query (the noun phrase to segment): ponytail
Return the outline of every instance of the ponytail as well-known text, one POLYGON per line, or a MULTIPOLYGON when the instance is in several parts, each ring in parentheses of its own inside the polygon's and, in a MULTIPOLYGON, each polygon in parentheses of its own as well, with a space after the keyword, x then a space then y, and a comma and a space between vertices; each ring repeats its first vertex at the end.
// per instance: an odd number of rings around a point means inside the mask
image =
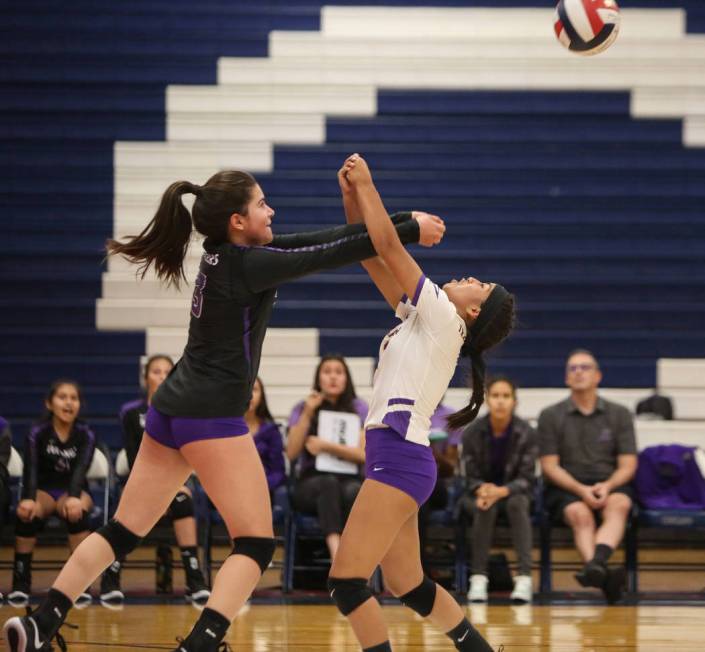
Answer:
POLYGON ((178 288, 182 279, 185 280, 184 262, 192 231, 192 222, 191 215, 182 202, 182 194, 189 193, 199 196, 201 191, 200 187, 187 181, 179 181, 171 184, 164 193, 159 206, 154 217, 138 236, 128 236, 125 243, 110 238, 106 244, 108 255, 123 255, 129 262, 139 264, 138 273, 143 279, 153 263, 158 278, 178 288))
POLYGON ((477 416, 484 401, 486 368, 483 352, 493 347, 507 337, 513 328, 515 303, 514 296, 500 285, 497 284, 482 306, 480 314, 470 327, 467 339, 461 350, 461 356, 471 359, 471 384, 472 392, 469 404, 464 408, 452 414, 446 419, 450 429, 457 430, 472 422, 477 416))

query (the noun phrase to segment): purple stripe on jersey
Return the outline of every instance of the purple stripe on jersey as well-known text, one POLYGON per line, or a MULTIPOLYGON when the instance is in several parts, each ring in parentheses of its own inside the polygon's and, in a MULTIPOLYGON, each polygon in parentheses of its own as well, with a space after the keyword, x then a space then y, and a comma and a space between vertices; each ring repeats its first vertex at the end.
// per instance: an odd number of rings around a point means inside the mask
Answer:
POLYGON ((415 291, 412 301, 412 306, 416 306, 417 303, 426 278, 424 274, 422 274, 419 279, 415 291))
POLYGON ((388 406, 397 405, 414 405, 415 401, 411 399, 403 398, 392 398, 388 400, 388 406))
POLYGON ((405 438, 410 424, 411 415, 411 411, 392 411, 394 412, 389 412, 382 418, 382 423, 390 427, 402 437, 405 438))
POLYGON ((295 253, 320 251, 338 246, 344 243, 366 238, 368 236, 367 231, 363 233, 344 237, 328 243, 288 249, 266 246, 254 246, 250 247, 243 245, 234 245, 241 249, 263 249, 269 251, 284 253, 295 253))
POLYGON ((405 304, 408 300, 408 296, 404 293, 400 299, 400 303, 405 304))
POLYGON ((244 350, 247 361, 249 366, 251 363, 250 338, 250 330, 251 326, 250 321, 250 307, 246 307, 244 311, 244 327, 243 340, 244 350))

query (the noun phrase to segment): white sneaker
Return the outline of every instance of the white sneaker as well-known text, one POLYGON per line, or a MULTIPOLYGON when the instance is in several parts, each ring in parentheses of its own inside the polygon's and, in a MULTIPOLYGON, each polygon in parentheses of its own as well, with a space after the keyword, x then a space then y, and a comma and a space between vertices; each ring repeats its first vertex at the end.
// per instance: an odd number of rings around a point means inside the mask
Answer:
POLYGON ((509 597, 513 601, 523 603, 528 603, 532 602, 533 595, 532 576, 519 575, 514 577, 514 589, 509 597))
POLYGON ((488 579, 487 575, 477 574, 470 577, 470 587, 466 598, 471 602, 487 602, 488 598, 487 588, 488 584, 488 579))

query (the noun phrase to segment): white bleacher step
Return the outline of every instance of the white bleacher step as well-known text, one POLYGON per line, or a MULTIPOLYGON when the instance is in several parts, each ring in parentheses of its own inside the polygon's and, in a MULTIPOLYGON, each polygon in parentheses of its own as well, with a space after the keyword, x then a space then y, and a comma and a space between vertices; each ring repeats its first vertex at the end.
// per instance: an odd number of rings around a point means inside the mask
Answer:
POLYGON ((228 141, 257 140, 296 144, 322 144, 325 140, 325 116, 321 113, 252 112, 248 113, 229 112, 203 113, 195 111, 189 113, 167 114, 167 140, 174 141, 215 140, 228 141))
POLYGON ((705 147, 705 116, 693 116, 695 117, 686 116, 683 127, 683 141, 686 146, 695 147, 705 147))
MULTIPOLYGON (((695 389, 672 387, 659 387, 659 394, 669 397, 672 401, 675 418, 679 420, 705 420, 705 389, 695 389)), ((705 432, 703 438, 703 444, 705 447, 705 432)))
MULTIPOLYGON (((314 328, 269 328, 264 339, 262 353, 263 358, 273 356, 285 357, 292 356, 305 356, 314 357, 318 356, 319 332, 314 328)), ((147 356, 164 353, 178 359, 185 346, 188 334, 186 328, 158 328, 147 328, 146 335, 146 350, 147 356)))
POLYGON ((190 296, 179 299, 167 299, 156 301, 150 298, 113 299, 99 298, 96 302, 96 326, 98 330, 110 330, 143 331, 149 327, 180 327, 184 328, 188 326, 190 315, 190 296))
MULTIPOLYGON (((336 36, 374 36, 391 38, 402 37, 410 40, 443 37, 525 38, 529 36, 555 38, 553 32, 554 10, 549 8, 474 8, 390 7, 366 6, 362 7, 324 6, 321 11, 321 31, 327 35, 336 36)), ((671 38, 679 36, 685 32, 686 14, 683 9, 622 9, 621 37, 648 39, 671 38)))
POLYGON ((408 57, 382 58, 367 54, 356 57, 291 57, 272 59, 221 58, 218 63, 218 79, 220 84, 235 84, 259 82, 273 84, 371 84, 387 88, 531 90, 624 90, 636 87, 704 87, 703 61, 696 59, 681 61, 655 58, 635 59, 628 55, 617 58, 616 52, 595 58, 578 57, 567 51, 561 52, 559 45, 554 55, 537 58, 519 57, 501 60, 458 56, 441 58, 408 57))
POLYGON ((705 359, 694 359, 660 358, 657 364, 657 381, 659 388, 681 388, 698 389, 702 391, 703 401, 705 404, 705 359))
MULTIPOLYGON (((318 356, 299 356, 291 354, 287 356, 278 355, 262 357, 260 362, 259 375, 262 379, 269 395, 269 388, 280 387, 295 387, 300 383, 299 396, 305 398, 308 394, 313 383, 316 368, 320 361, 318 356)), ((346 360, 354 384, 363 387, 371 385, 374 368, 374 358, 351 357, 346 360)), ((143 367, 146 362, 147 355, 140 360, 143 367)), ((173 356, 178 359, 178 355, 173 356)))
MULTIPOLYGON (((206 170, 205 175, 198 178, 205 180, 217 169, 240 169, 270 171, 273 166, 272 142, 267 139, 257 141, 240 140, 235 148, 231 143, 210 140, 169 142, 145 142, 117 141, 114 146, 114 163, 116 175, 128 170, 163 171, 173 175, 172 180, 180 176, 183 170, 206 170)), ((195 178, 185 177, 189 180, 200 182, 195 178)))
POLYGON ((705 440, 705 421, 649 421, 637 420, 635 424, 637 447, 640 451, 647 447, 666 444, 679 444, 689 446, 703 447, 705 440))
MULTIPOLYGON (((630 112, 633 117, 642 118, 662 118, 679 119, 685 116, 705 116, 705 88, 637 88, 632 91, 630 112)), ((705 59, 702 64, 705 70, 705 59)))
MULTIPOLYGON (((379 59, 406 57, 416 58, 441 59, 463 57, 496 60, 531 58, 547 58, 565 54, 564 50, 551 33, 544 33, 539 37, 487 37, 483 35, 470 38, 439 36, 414 40, 405 37, 373 36, 367 34, 351 36, 329 35, 319 32, 299 32, 275 31, 270 34, 270 57, 275 60, 291 57, 357 57, 364 51, 373 52, 379 59)), ((619 38, 609 50, 599 56, 617 60, 627 58, 640 59, 703 60, 705 56, 705 36, 699 35, 680 36, 669 39, 631 39, 620 33, 619 38)))
POLYGON ((335 115, 374 115, 377 109, 376 90, 372 85, 289 85, 275 86, 263 84, 252 85, 188 86, 172 85, 167 88, 167 112, 170 116, 185 113, 197 113, 201 115, 216 113, 224 114, 261 112, 266 113, 282 113, 286 114, 299 113, 335 115))

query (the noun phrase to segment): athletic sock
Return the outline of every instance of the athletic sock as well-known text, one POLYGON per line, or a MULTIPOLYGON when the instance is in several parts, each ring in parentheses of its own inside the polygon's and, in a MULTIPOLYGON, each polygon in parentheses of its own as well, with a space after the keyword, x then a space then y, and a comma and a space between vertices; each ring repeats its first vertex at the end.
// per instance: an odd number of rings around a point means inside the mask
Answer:
POLYGON ((199 570, 198 553, 197 546, 186 546, 180 548, 182 560, 185 572, 194 571, 199 570))
POLYGON ((488 643, 465 617, 457 626, 445 634, 454 642, 456 650, 463 652, 494 652, 488 643))
POLYGON ((16 552, 14 556, 14 565, 13 570, 18 576, 25 577, 30 576, 33 553, 20 553, 16 552))
POLYGON ((385 641, 385 642, 375 646, 366 648, 363 649, 363 652, 393 652, 389 641, 385 641))
POLYGON ((32 617, 36 623, 40 631, 45 637, 47 641, 52 639, 63 623, 69 611, 73 605, 72 601, 65 595, 61 592, 52 588, 49 591, 45 599, 40 605, 35 612, 32 613, 32 617))
POLYGON ((613 548, 608 545, 604 544, 597 544, 594 556, 592 561, 605 565, 609 559, 613 552, 613 548))
POLYGON ((190 649, 189 644, 200 650, 211 650, 215 652, 218 646, 222 641, 230 625, 230 621, 220 613, 212 609, 206 607, 195 624, 191 632, 184 642, 186 649, 190 649))

